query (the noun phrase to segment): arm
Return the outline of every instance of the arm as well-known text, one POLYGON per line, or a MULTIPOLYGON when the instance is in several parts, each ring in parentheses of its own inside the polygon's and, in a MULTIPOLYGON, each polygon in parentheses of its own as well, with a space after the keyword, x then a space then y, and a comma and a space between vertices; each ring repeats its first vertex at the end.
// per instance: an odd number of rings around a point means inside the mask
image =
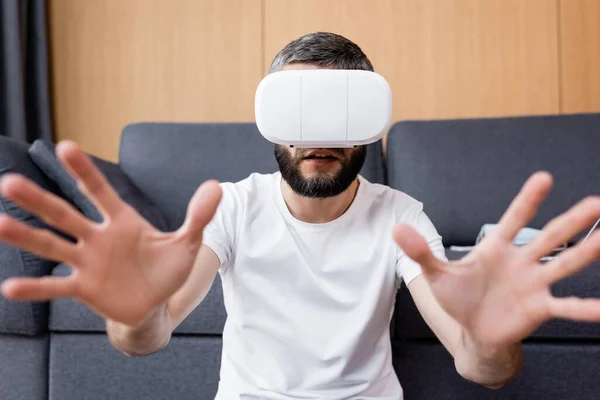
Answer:
MULTIPOLYGON (((216 181, 207 181, 201 184, 190 200, 183 225, 174 232, 161 232, 149 223, 132 207, 123 201, 89 157, 73 143, 61 142, 57 147, 57 155, 72 174, 78 185, 101 213, 103 222, 97 223, 86 218, 64 199, 46 191, 24 177, 16 175, 4 175, 0 183, 2 195, 44 220, 49 225, 75 239, 77 244, 47 230, 38 229, 4 215, 0 216, 0 241, 30 252, 42 258, 68 264, 75 272, 66 277, 13 277, 3 281, 0 290, 2 295, 12 300, 47 301, 63 298, 71 298, 84 304, 105 320, 110 340, 116 347, 129 354, 147 354, 167 345, 172 331, 204 297, 209 289, 222 259, 227 256, 230 246, 224 226, 208 227, 220 203, 222 192, 216 181), (217 249, 215 243, 221 246, 214 254, 207 246, 217 249)), ((224 219, 234 225, 235 217, 229 210, 236 205, 229 199, 230 209, 216 217, 218 226, 224 219)))
MULTIPOLYGON (((107 331, 114 347, 128 355, 133 356, 150 354, 163 349, 168 345, 172 333, 191 312, 203 301, 211 288, 219 268, 231 258, 237 218, 238 200, 232 185, 225 184, 220 185, 224 191, 220 199, 219 206, 201 232, 202 242, 187 278, 168 299, 157 307, 139 324, 132 326, 107 322, 107 331)), ((170 261, 177 256, 177 252, 182 250, 171 249, 168 256, 170 261)))
MULTIPOLYGON (((472 336, 466 328, 443 309, 438 301, 425 274, 429 265, 448 262, 442 239, 426 214, 421 209, 412 224, 422 239, 418 242, 408 244, 410 253, 415 259, 408 258, 405 253, 400 252, 397 266, 399 275, 404 279, 415 304, 423 319, 454 359, 457 372, 466 379, 490 388, 500 387, 514 376, 521 367, 521 353, 520 344, 502 345, 491 345, 491 342, 484 343, 472 336)), ((458 301, 463 309, 468 308, 468 303, 475 303, 466 293, 477 293, 477 283, 467 279, 458 270, 454 277, 461 281, 453 282, 452 287, 443 285, 441 289, 452 301, 458 301)), ((404 235, 396 238, 401 241, 407 239, 404 235)), ((436 294, 440 296, 440 288, 436 294)))
POLYGON ((452 356, 458 373, 466 379, 490 388, 498 388, 514 377, 520 369, 522 361, 521 348, 519 343, 495 347, 480 343, 469 335, 464 328, 443 310, 432 293, 428 283, 424 276, 420 275, 409 283, 408 288, 415 303, 424 320, 452 356))
POLYGON ((552 186, 551 176, 544 172, 534 174, 525 184, 501 218, 495 229, 480 242, 473 250, 460 260, 447 262, 440 249, 441 239, 434 235, 431 223, 418 225, 416 229, 407 224, 397 224, 393 233, 395 241, 408 257, 421 267, 422 275, 419 279, 412 270, 413 263, 405 261, 399 265, 400 272, 409 277, 406 282, 418 308, 427 322, 453 356, 458 372, 466 378, 492 388, 501 386, 518 372, 521 365, 521 341, 533 333, 543 324, 553 318, 592 322, 600 321, 600 299, 563 298, 552 296, 551 285, 580 271, 597 259, 600 252, 600 233, 562 252, 550 262, 540 265, 540 259, 594 223, 600 215, 600 196, 590 196, 546 224, 538 236, 529 245, 515 246, 513 242, 520 229, 528 225, 552 186))
POLYGON ((130 356, 138 356, 150 354, 164 349, 169 343, 172 332, 203 300, 209 291, 216 276, 221 261, 207 245, 202 245, 199 251, 190 275, 182 287, 169 298, 167 302, 159 306, 152 312, 136 327, 132 327, 109 320, 106 322, 108 336, 111 343, 116 349, 130 356))

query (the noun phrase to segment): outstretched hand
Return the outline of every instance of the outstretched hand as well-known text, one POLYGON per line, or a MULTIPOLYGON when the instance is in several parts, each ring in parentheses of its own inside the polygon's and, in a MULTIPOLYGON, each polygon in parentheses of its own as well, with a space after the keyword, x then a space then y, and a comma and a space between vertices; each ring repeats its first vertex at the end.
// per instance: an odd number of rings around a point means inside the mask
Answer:
POLYGON ((443 262, 434 256, 421 236, 410 226, 399 224, 394 228, 393 235, 396 242, 409 257, 420 264, 433 293, 442 308, 461 325, 469 335, 482 343, 499 346, 518 342, 528 336, 542 324, 554 317, 580 321, 600 322, 600 299, 558 298, 551 294, 551 285, 562 279, 580 271, 600 257, 600 232, 596 232, 585 241, 563 251, 551 261, 542 264, 539 260, 590 226, 600 217, 600 196, 591 196, 583 200, 566 212, 549 222, 531 243, 520 247, 513 245, 514 238, 533 218, 552 186, 552 178, 548 173, 539 172, 530 177, 508 208, 495 229, 489 234, 467 255, 459 261, 443 262))
POLYGON ((148 314, 167 300, 187 280, 201 245, 204 227, 212 218, 221 199, 220 187, 213 181, 205 182, 197 191, 190 202, 186 219, 182 227, 174 232, 164 233, 157 230, 121 199, 87 155, 73 143, 62 142, 57 145, 57 155, 76 180, 81 188, 102 213, 103 221, 98 223, 88 220, 63 199, 44 190, 23 176, 6 174, 0 182, 2 195, 44 220, 47 224, 76 239, 74 244, 46 230, 37 229, 4 215, 0 215, 0 241, 26 250, 43 258, 67 264, 74 269, 68 277, 45 276, 40 278, 28 277, 14 277, 2 282, 1 293, 9 299, 43 301, 66 297, 80 301, 105 318, 128 325, 137 325, 148 314))

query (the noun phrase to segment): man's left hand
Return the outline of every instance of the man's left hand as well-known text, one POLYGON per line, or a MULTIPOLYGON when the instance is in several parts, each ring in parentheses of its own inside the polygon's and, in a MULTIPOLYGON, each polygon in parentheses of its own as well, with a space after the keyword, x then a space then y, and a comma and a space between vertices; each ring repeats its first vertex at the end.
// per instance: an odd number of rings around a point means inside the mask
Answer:
POLYGON ((561 318, 580 321, 600 322, 600 299, 559 298, 552 295, 550 287, 556 282, 580 271, 600 257, 600 232, 591 235, 584 243, 580 243, 561 252, 551 261, 542 264, 540 260, 593 224, 600 216, 600 196, 591 196, 583 200, 566 212, 549 222, 532 242, 523 246, 514 246, 513 241, 519 231, 531 221, 552 187, 552 178, 548 173, 538 172, 530 177, 502 217, 495 229, 489 234, 467 255, 459 261, 443 262, 434 256, 423 238, 410 226, 399 224, 393 230, 394 239, 406 254, 421 265, 432 292, 442 308, 462 326, 465 332, 471 339, 490 347, 502 347, 519 342, 537 329, 540 325, 553 318, 561 318))

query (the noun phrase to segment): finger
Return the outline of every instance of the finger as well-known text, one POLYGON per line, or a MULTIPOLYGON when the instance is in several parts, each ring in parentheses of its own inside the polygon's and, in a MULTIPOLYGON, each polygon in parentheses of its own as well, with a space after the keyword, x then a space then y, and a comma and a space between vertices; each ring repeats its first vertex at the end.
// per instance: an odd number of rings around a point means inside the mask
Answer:
POLYGON ((12 175, 6 175, 0 184, 0 189, 3 195, 11 200, 24 209, 38 216, 48 224, 70 235, 75 238, 85 239, 92 232, 92 223, 78 212, 64 200, 57 196, 43 190, 37 185, 22 176, 12 175))
POLYGON ((561 253, 550 262, 543 265, 541 269, 544 281, 548 284, 552 284, 558 281, 574 274, 582 270, 587 266, 600 258, 600 232, 597 232, 590 236, 586 242, 566 250, 561 253))
POLYGON ((422 266, 424 273, 432 276, 437 273, 445 271, 445 263, 434 255, 425 240, 415 229, 408 225, 404 224, 397 224, 393 229, 392 235, 395 241, 407 256, 422 266))
POLYGON ((82 190, 96 206, 104 216, 113 217, 117 215, 124 207, 124 203, 118 194, 110 185, 104 176, 93 163, 89 156, 84 153, 74 142, 64 141, 58 144, 56 148, 57 156, 76 179, 82 190))
POLYGON ((203 183, 197 190, 193 196, 189 204, 186 219, 180 233, 193 243, 200 245, 202 238, 202 234, 205 227, 212 219, 220 202, 222 195, 222 191, 218 182, 211 180, 203 183))
POLYGON ((0 215, 0 240, 8 244, 25 250, 45 259, 77 265, 79 255, 78 246, 60 238, 56 235, 47 230, 34 228, 22 222, 13 219, 4 214, 0 215))
POLYGON ((600 216, 600 196, 590 196, 577 204, 568 211, 553 219, 544 227, 539 235, 523 249, 529 258, 536 260, 549 254, 555 249, 566 243, 577 234, 583 230, 590 227, 600 216))
POLYGON ((569 297, 561 298, 551 297, 549 307, 551 317, 556 318, 560 318, 585 322, 600 322, 600 299, 583 299, 575 297, 569 297))
POLYGON ((505 241, 512 242, 520 230, 524 227, 532 220, 541 204, 548 194, 552 186, 552 177, 549 173, 541 171, 534 174, 527 180, 520 191, 509 206, 498 223, 497 228, 489 235, 495 235, 505 241))
POLYGON ((22 277, 17 277, 10 278, 4 281, 0 288, 2 295, 9 299, 15 300, 32 301, 47 301, 67 297, 74 297, 75 293, 75 280, 72 276, 64 277, 45 276, 40 278, 22 277))

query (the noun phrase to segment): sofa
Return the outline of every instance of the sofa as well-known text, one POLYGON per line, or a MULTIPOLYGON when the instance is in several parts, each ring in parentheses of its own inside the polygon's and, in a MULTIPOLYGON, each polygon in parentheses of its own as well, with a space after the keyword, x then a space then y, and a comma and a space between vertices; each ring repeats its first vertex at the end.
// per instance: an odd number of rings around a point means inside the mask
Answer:
MULTIPOLYGON (((496 222, 525 179, 537 169, 547 169, 557 178, 555 188, 530 226, 537 228, 587 195, 600 193, 600 114, 563 115, 429 121, 399 121, 391 127, 384 150, 381 142, 369 145, 367 159, 361 173, 368 180, 400 189, 423 202, 425 209, 443 237, 449 259, 459 259, 467 253, 453 250, 455 246, 473 246, 482 224, 496 222)), ((222 330, 226 317, 218 276, 204 302, 177 328, 167 348, 152 355, 131 358, 115 350, 108 341, 102 319, 70 298, 49 302, 12 302, 0 297, 0 400, 76 399, 212 399, 218 386, 222 330)), ((253 123, 145 123, 128 124, 122 131, 118 163, 92 158, 121 196, 160 230, 176 230, 184 220, 186 205, 199 184, 205 180, 238 181, 253 172, 269 173, 277 170, 272 145, 261 137, 253 123)), ((451 358, 420 317, 405 287, 399 289, 391 326, 394 367, 408 399, 600 399, 600 324, 552 320, 526 339, 524 345, 525 366, 517 378, 499 390, 489 390, 470 383, 457 375, 451 358)), ((98 219, 97 211, 80 192, 55 158, 53 144, 37 141, 31 144, 0 137, 0 174, 15 172, 24 174, 49 191, 64 197, 90 219, 98 219)), ((0 281, 10 276, 67 275, 71 269, 0 243, 0 281)), ((600 263, 593 264, 581 273, 556 284, 552 292, 560 296, 600 297, 600 263)), ((41 228, 50 228, 6 199, 0 197, 0 211, 41 228)))

